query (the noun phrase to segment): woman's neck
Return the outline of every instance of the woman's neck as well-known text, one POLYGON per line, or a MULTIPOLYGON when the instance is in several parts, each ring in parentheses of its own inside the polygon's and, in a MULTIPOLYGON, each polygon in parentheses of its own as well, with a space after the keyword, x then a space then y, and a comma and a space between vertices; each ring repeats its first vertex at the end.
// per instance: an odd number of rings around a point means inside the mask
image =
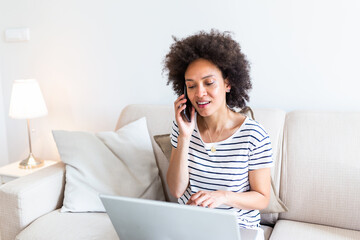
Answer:
POLYGON ((198 116, 200 121, 199 122, 202 128, 207 130, 213 133, 222 131, 223 128, 229 128, 229 123, 231 123, 231 121, 229 121, 231 118, 232 111, 226 106, 223 110, 219 111, 218 111, 212 115, 207 117, 203 117, 199 115, 198 116))

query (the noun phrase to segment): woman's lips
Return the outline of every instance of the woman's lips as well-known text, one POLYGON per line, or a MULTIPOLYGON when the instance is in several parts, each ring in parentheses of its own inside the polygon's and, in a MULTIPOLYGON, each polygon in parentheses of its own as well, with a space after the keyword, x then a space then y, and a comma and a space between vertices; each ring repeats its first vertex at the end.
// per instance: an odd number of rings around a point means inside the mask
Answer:
POLYGON ((210 104, 210 101, 200 101, 202 102, 198 101, 197 104, 199 108, 204 108, 210 104))

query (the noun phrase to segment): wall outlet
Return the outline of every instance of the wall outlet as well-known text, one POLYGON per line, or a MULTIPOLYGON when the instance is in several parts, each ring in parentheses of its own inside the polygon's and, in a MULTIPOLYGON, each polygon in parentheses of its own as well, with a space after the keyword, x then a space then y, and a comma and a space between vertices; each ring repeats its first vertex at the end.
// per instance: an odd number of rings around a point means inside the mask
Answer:
POLYGON ((5 40, 8 42, 18 42, 29 41, 30 39, 30 32, 29 28, 16 28, 12 29, 9 29, 5 30, 5 40))

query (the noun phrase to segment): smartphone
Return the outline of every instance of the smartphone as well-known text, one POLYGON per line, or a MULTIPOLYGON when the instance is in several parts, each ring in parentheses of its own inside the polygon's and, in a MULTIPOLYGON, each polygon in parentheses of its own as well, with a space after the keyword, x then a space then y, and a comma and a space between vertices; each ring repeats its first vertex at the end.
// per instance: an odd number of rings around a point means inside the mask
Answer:
POLYGON ((191 122, 191 115, 192 105, 190 101, 187 96, 187 88, 185 84, 184 89, 184 93, 185 97, 187 100, 186 104, 186 108, 182 111, 183 118, 189 122, 191 122))

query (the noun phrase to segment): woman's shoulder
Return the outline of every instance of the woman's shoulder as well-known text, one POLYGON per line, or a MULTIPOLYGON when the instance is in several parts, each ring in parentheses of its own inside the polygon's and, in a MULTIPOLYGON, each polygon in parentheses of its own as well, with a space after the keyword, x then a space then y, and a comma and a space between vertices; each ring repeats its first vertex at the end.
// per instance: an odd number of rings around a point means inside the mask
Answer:
POLYGON ((261 129, 265 134, 266 132, 266 131, 262 124, 259 122, 249 117, 247 117, 247 119, 245 123, 245 125, 250 126, 252 127, 261 129))
POLYGON ((261 141, 269 137, 267 132, 263 126, 262 124, 257 121, 250 118, 251 117, 246 117, 246 118, 242 126, 241 127, 241 132, 248 135, 252 136, 253 141, 254 140, 261 141))

